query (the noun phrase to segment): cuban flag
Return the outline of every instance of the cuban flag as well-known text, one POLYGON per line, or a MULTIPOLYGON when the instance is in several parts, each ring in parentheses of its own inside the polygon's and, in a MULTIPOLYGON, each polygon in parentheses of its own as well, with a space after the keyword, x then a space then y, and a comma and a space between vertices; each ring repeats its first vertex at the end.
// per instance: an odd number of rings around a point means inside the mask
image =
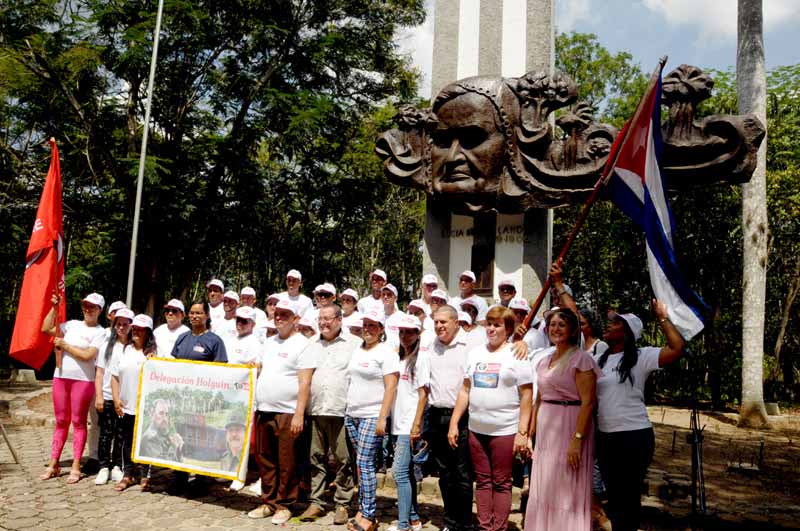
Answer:
POLYGON ((606 191, 610 199, 645 232, 647 247, 647 259, 652 289, 656 297, 668 306, 670 319, 687 341, 703 329, 708 308, 700 296, 691 289, 680 272, 676 258, 673 230, 675 223, 667 198, 666 189, 660 170, 660 158, 662 150, 661 125, 661 67, 659 67, 633 118, 627 123, 616 139, 608 160, 613 165, 606 191))

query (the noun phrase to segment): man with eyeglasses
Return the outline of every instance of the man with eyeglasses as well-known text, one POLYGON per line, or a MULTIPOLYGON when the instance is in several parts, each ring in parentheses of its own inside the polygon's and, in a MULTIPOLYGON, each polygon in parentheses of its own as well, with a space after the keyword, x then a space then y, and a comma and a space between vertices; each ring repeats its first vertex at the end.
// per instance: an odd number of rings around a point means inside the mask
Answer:
POLYGON ((178 337, 183 334, 190 331, 189 327, 183 324, 183 320, 185 315, 185 308, 183 302, 177 299, 170 299, 164 306, 164 312, 165 323, 157 327, 153 332, 157 347, 157 357, 164 358, 172 358, 171 353, 178 337))
POLYGON ((318 322, 320 334, 311 340, 306 348, 306 353, 314 359, 316 365, 311 384, 311 448, 310 457, 311 479, 310 505, 300 517, 301 521, 313 521, 325 515, 325 505, 322 498, 326 488, 327 456, 329 452, 333 455, 336 468, 334 500, 335 507, 334 524, 340 525, 346 523, 349 515, 347 509, 355 493, 350 455, 347 446, 344 420, 349 379, 347 368, 353 353, 360 346, 360 339, 346 332, 343 328, 342 310, 336 305, 332 304, 319 309, 318 322))
POLYGON ((514 281, 510 278, 502 278, 498 285, 499 299, 498 304, 508 308, 510 303, 516 296, 517 290, 514 281))
POLYGON ((260 342, 266 341, 266 323, 268 319, 266 313, 255 305, 256 301, 256 292, 254 288, 250 286, 246 286, 241 290, 239 295, 240 303, 240 307, 248 307, 252 309, 254 313, 256 326, 254 331, 260 342))
POLYGON ((313 293, 315 302, 317 306, 316 308, 311 308, 306 312, 304 316, 308 317, 309 321, 313 323, 313 327, 317 332, 317 321, 320 309, 334 305, 336 297, 336 289, 331 283, 324 283, 317 286, 313 293))

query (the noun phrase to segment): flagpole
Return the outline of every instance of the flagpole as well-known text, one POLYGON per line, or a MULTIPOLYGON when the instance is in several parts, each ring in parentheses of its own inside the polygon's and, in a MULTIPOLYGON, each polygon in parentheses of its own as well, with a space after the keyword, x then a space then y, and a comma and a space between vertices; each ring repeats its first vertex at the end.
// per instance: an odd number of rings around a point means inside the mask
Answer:
MULTIPOLYGON (((613 159, 604 166, 601 176, 596 183, 579 216, 554 262, 562 262, 584 223, 592 206, 596 201, 602 188, 607 184, 618 160, 619 154, 628 137, 631 127, 625 127, 622 133, 622 138, 619 143, 620 148, 613 153, 613 159)), ((531 305, 531 309, 521 325, 527 331, 530 327, 531 323, 538 312, 551 285, 552 280, 548 274, 537 298, 531 305)), ((659 61, 658 66, 654 69, 644 94, 647 95, 657 81, 667 60, 667 56, 662 56, 659 61)), ((635 123, 643 110, 644 96, 638 104, 633 116, 628 124, 635 123)), ((514 338, 518 340, 522 337, 515 332, 514 338)))
POLYGON ((154 82, 163 9, 163 0, 158 1, 156 23, 154 32, 153 45, 147 91, 148 96, 145 109, 145 114, 139 164, 133 226, 127 284, 126 304, 129 308, 132 304, 134 273, 138 241, 138 230, 140 217, 141 201, 147 144, 153 94, 153 88, 154 82))

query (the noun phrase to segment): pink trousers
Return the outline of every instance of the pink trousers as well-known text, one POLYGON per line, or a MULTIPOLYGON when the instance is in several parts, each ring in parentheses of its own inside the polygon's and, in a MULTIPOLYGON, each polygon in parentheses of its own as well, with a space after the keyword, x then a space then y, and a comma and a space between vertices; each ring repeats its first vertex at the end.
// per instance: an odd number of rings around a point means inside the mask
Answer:
POLYGON ((87 437, 87 415, 89 409, 92 405, 95 392, 94 381, 82 381, 55 377, 53 381, 52 392, 56 423, 51 446, 51 459, 59 460, 68 435, 70 422, 73 427, 73 459, 80 462, 83 452, 87 437))

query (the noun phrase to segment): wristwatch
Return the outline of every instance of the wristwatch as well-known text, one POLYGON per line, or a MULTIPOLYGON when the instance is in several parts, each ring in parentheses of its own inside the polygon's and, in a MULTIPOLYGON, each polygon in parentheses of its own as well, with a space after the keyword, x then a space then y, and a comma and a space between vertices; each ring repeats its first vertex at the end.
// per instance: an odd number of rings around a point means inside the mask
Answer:
POLYGON ((575 439, 582 440, 584 437, 584 435, 580 432, 575 432, 574 437, 575 439))

